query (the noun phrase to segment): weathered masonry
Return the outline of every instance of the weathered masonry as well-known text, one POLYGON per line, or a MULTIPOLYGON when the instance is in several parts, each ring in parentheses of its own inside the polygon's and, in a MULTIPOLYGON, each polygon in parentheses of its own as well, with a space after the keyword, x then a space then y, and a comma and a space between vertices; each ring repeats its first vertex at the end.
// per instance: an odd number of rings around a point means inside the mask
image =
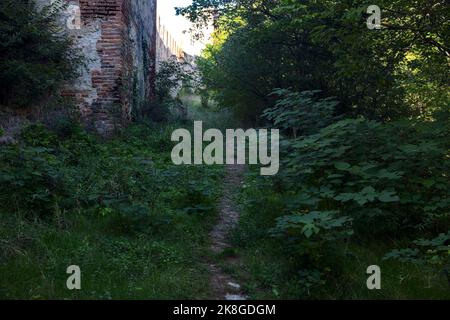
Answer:
POLYGON ((182 59, 185 55, 183 48, 183 44, 173 37, 172 35, 161 21, 161 17, 158 17, 157 30, 157 42, 156 57, 157 65, 162 62, 168 60, 172 57, 178 58, 178 60, 182 59))
MULTIPOLYGON (((108 135, 120 126, 132 120, 133 116, 139 114, 144 106, 152 99, 155 90, 156 48, 157 31, 156 26, 156 14, 157 0, 62 0, 67 5, 62 23, 66 26, 67 30, 76 40, 76 44, 81 50, 86 60, 87 68, 83 68, 81 77, 63 91, 63 95, 73 97, 80 109, 82 117, 85 123, 103 135, 108 135)), ((59 0, 37 0, 42 4, 54 3, 59 0)))

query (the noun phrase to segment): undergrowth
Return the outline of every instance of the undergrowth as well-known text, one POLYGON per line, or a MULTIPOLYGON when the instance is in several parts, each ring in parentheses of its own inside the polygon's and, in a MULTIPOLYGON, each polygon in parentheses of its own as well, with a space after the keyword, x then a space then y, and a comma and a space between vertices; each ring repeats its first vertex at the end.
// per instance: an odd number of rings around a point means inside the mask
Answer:
POLYGON ((173 129, 181 124, 166 125, 143 124, 132 126, 112 140, 104 141, 83 131, 78 125, 65 126, 64 130, 50 129, 38 123, 23 130, 19 144, 0 147, 0 264, 0 299, 163 299, 204 298, 208 295, 206 272, 200 262, 208 242, 208 232, 216 216, 215 202, 220 192, 222 169, 216 167, 174 166, 170 159, 170 136, 173 129), (71 265, 80 265, 82 277, 82 290, 69 291, 66 287, 66 268, 71 265))

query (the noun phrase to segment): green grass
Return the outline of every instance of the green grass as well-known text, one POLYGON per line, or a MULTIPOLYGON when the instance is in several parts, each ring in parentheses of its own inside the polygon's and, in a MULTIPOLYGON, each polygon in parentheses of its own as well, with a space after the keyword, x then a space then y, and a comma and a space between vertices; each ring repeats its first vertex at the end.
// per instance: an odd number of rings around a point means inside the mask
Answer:
POLYGON ((0 266, 1 278, 0 297, 8 299, 164 299, 203 298, 207 297, 208 279, 200 262, 206 239, 209 223, 204 223, 204 219, 187 217, 178 220, 176 230, 164 236, 155 236, 144 234, 129 236, 110 233, 105 227, 107 220, 81 216, 70 217, 71 228, 60 230, 50 224, 20 220, 2 214, 2 221, 7 221, 1 229, 2 239, 8 239, 8 251, 0 266), (68 291, 65 285, 67 277, 66 268, 72 264, 80 266, 82 273, 82 291, 68 291))
POLYGON ((350 247, 349 255, 335 261, 329 268, 338 268, 340 272, 338 276, 328 278, 324 285, 305 294, 302 282, 297 279, 296 274, 299 270, 292 267, 289 257, 280 253, 280 247, 274 244, 273 240, 269 239, 240 249, 239 254, 245 267, 228 270, 235 275, 245 284, 244 288, 248 291, 252 299, 385 299, 450 299, 449 285, 444 275, 434 274, 425 271, 414 265, 382 261, 383 254, 390 249, 385 246, 365 246, 354 244, 350 247), (367 290, 366 280, 370 276, 366 274, 367 267, 374 264, 381 267, 381 290, 367 290))
MULTIPOLYGON (((215 206, 216 200, 220 193, 223 170, 219 167, 203 166, 176 167, 170 160, 170 132, 180 124, 169 126, 134 126, 127 129, 121 136, 109 141, 90 139, 88 145, 77 136, 60 142, 52 142, 45 147, 40 146, 39 155, 45 164, 39 166, 35 157, 20 160, 20 169, 8 165, 15 157, 15 147, 6 149, 0 163, 17 182, 28 182, 8 196, 6 188, 2 190, 2 199, 12 198, 0 205, 0 299, 200 299, 209 297, 209 275, 203 264, 209 242, 209 231, 217 216, 215 206), (82 290, 69 291, 66 287, 66 268, 72 264, 81 267, 82 290), (60 188, 51 189, 46 178, 41 180, 28 180, 28 172, 46 177, 48 172, 58 175, 60 188), (24 194, 31 194, 29 201, 24 201, 24 194), (44 198, 38 202, 32 197, 44 198)), ((20 150, 35 152, 25 141, 20 150)), ((35 139, 38 134, 34 131, 33 139, 39 143, 44 139, 35 139)))

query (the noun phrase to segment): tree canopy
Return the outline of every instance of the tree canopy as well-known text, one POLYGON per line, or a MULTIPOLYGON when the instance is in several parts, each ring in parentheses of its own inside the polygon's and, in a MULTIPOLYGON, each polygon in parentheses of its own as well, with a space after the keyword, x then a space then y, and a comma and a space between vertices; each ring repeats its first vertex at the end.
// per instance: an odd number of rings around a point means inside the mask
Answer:
POLYGON ((214 19, 217 27, 213 44, 206 50, 204 61, 200 64, 207 82, 219 93, 217 99, 225 105, 231 105, 248 118, 254 120, 271 101, 267 96, 275 88, 292 88, 299 91, 320 89, 327 96, 336 96, 341 103, 338 109, 340 113, 363 115, 371 119, 389 120, 407 116, 428 116, 448 105, 450 22, 449 4, 445 1, 411 1, 399 0, 379 1, 378 5, 382 8, 382 30, 369 30, 366 25, 368 4, 361 0, 343 1, 246 0, 222 1, 194 0, 192 5, 178 9, 179 14, 183 14, 200 26, 214 19), (250 101, 254 110, 242 110, 249 107, 250 101))

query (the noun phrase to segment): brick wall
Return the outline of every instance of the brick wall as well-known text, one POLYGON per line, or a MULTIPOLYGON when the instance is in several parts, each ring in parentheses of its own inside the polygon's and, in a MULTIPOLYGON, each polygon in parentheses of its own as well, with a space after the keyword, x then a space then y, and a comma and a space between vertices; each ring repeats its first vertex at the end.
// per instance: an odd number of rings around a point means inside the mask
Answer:
MULTIPOLYGON (((154 86, 156 62, 156 0, 65 0, 69 5, 78 10, 81 18, 79 28, 66 29, 76 40, 76 44, 83 53, 86 59, 87 68, 81 70, 81 76, 75 83, 71 84, 63 91, 63 95, 74 97, 81 112, 82 117, 87 126, 93 128, 103 135, 110 135, 119 126, 125 125, 141 113, 144 107, 152 98, 154 94, 154 86)), ((70 13, 63 17, 63 24, 68 25, 64 19, 71 19, 70 13)), ((38 0, 47 3, 52 0, 38 0)))

